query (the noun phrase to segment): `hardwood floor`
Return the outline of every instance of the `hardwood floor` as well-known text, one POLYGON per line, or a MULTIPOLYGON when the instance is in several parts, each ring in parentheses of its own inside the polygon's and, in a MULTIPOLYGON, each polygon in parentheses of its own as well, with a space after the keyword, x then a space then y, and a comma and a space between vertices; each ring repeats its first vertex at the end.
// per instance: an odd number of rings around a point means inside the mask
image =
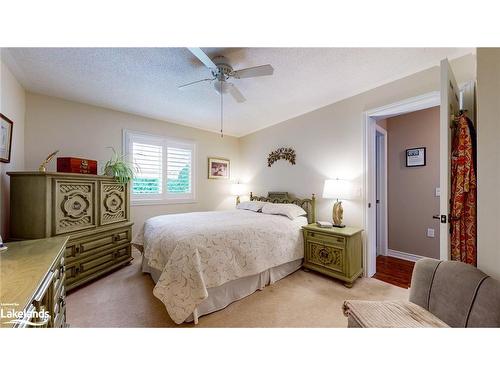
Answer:
POLYGON ((376 265, 376 272, 373 278, 404 288, 410 288, 411 278, 414 266, 414 262, 409 261, 387 256, 377 256, 376 265))

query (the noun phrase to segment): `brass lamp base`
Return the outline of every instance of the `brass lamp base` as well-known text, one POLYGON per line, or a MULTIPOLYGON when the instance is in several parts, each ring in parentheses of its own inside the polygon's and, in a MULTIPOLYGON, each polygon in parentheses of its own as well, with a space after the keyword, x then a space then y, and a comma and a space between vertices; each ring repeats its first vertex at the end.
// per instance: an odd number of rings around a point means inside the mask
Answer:
POLYGON ((333 219, 333 226, 341 228, 346 227, 344 226, 346 225, 342 224, 343 215, 343 211, 342 202, 337 200, 338 201, 334 203, 332 215, 333 219))

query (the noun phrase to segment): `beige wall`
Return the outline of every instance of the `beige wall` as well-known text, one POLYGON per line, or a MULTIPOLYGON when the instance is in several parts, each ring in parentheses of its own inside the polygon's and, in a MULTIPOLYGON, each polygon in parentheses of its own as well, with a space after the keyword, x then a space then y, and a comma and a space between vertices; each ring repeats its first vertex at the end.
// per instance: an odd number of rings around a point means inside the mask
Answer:
POLYGON ((14 122, 10 163, 0 163, 0 233, 4 239, 8 237, 9 213, 9 179, 5 172, 12 170, 24 170, 24 150, 25 112, 25 91, 0 58, 0 112, 6 116, 14 122))
POLYGON ((500 280, 500 48, 489 49, 480 47, 477 51, 477 108, 478 184, 478 268, 500 280))
MULTIPOLYGON (((240 138, 243 178, 254 192, 265 194, 268 191, 288 191, 304 197, 315 192, 320 198, 318 202, 318 220, 330 220, 333 200, 320 199, 325 179, 338 177, 354 180, 361 188, 363 181, 363 111, 375 108, 419 95, 439 90, 439 66, 432 68, 322 108, 240 138), (269 169, 266 162, 268 153, 281 146, 293 147, 297 154, 297 164, 293 166, 280 160, 269 169)), ((475 56, 469 55, 451 62, 458 81, 463 82, 475 79, 475 56)), ((363 227, 363 201, 344 201, 344 220, 346 224, 359 227, 363 227)))
MULTIPOLYGON (((229 181, 207 180, 207 156, 216 156, 230 159, 232 179, 237 179, 239 166, 239 142, 237 138, 226 136, 222 139, 218 134, 125 113, 36 94, 26 93, 26 132, 25 139, 26 155, 26 170, 36 170, 41 160, 54 150, 60 150, 59 156, 74 156, 98 160, 101 166, 111 155, 107 146, 113 146, 117 150, 122 150, 122 130, 126 129, 197 141, 197 184, 196 188, 197 204, 180 204, 137 206, 132 206, 132 219, 135 223, 134 230, 141 226, 145 219, 162 214, 195 211, 226 209, 234 207, 234 197, 230 197, 229 181)), ((49 165, 49 170, 55 170, 55 161, 49 165)))
POLYGON ((388 203, 388 245, 389 249, 432 258, 439 258, 439 221, 431 217, 439 213, 439 197, 435 197, 435 190, 439 185, 439 132, 440 112, 439 107, 432 108, 390 118, 386 122, 387 135, 388 203), (426 147, 426 166, 420 167, 406 167, 406 148, 426 147), (427 228, 435 229, 435 238, 427 237, 427 228))

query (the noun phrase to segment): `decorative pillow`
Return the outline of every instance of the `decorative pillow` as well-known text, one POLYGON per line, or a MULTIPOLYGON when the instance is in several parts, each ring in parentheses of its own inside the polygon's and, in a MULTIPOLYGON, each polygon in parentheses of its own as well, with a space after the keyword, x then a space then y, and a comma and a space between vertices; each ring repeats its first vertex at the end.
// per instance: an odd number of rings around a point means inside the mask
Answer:
POLYGON ((239 204, 238 204, 236 208, 239 209, 250 210, 256 212, 260 211, 266 203, 267 202, 257 201, 246 201, 239 204))
POLYGON ((286 216, 292 220, 300 216, 307 215, 307 213, 304 209, 299 206, 294 204, 276 203, 266 203, 263 207, 261 211, 266 214, 281 215, 286 216))

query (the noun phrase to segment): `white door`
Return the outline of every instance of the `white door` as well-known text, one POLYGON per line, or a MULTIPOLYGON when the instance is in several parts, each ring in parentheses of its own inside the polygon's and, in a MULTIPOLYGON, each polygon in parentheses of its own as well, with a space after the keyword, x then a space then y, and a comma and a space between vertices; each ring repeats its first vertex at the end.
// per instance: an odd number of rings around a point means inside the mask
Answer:
POLYGON ((376 130, 376 205, 376 255, 387 255, 387 190, 386 181, 387 177, 386 164, 386 151, 387 133, 381 128, 377 127, 376 130))
POLYGON ((440 215, 440 259, 444 260, 448 260, 450 256, 449 225, 449 218, 450 206, 449 202, 451 187, 450 167, 451 151, 451 129, 452 117, 459 112, 459 88, 456 82, 454 75, 447 59, 441 61, 441 92, 440 115, 440 215))
POLYGON ((382 255, 381 250, 382 250, 381 241, 381 218, 380 200, 381 198, 381 141, 380 143, 381 138, 380 134, 376 131, 376 139, 375 143, 376 149, 376 252, 377 256, 382 255))

